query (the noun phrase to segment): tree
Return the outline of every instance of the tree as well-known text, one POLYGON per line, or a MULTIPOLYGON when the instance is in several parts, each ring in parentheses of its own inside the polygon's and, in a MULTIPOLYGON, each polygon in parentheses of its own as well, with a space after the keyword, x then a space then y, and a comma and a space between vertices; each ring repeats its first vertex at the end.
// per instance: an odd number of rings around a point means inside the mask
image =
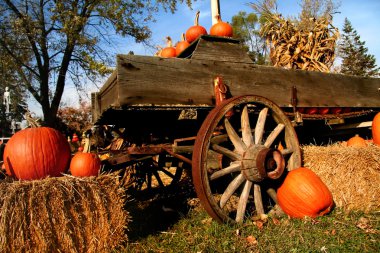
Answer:
POLYGON ((299 16, 298 20, 296 20, 299 29, 307 30, 311 30, 315 24, 314 19, 326 18, 331 24, 332 22, 333 14, 336 13, 340 5, 340 3, 334 0, 302 0, 301 5, 301 12, 299 16))
POLYGON ((376 67, 376 60, 374 56, 370 54, 368 54, 368 50, 365 46, 365 42, 360 40, 360 37, 357 32, 352 26, 351 22, 346 18, 345 18, 342 37, 338 47, 340 47, 338 52, 342 59, 341 69, 341 73, 346 74, 368 77, 374 77, 379 76, 379 72, 380 68, 376 67))
POLYGON ((57 115, 60 120, 66 129, 60 129, 70 135, 73 133, 79 134, 89 130, 92 124, 91 119, 91 106, 85 102, 81 102, 78 108, 72 107, 71 106, 61 107, 58 111, 57 115))
POLYGON ((258 16, 254 13, 250 13, 248 14, 241 10, 238 14, 233 16, 231 25, 232 25, 234 32, 234 37, 241 40, 253 61, 258 64, 264 64, 267 54, 267 47, 263 38, 259 34, 259 25, 260 25, 258 16))
POLYGON ((146 0, 127 1, 119 0, 63 0, 59 1, 51 0, 40 1, 34 0, 23 1, 19 0, 5 0, 0 2, 0 46, 14 65, 18 65, 17 74, 20 82, 32 95, 41 106, 45 125, 54 126, 56 122, 56 116, 67 79, 71 80, 77 87, 81 86, 81 76, 86 76, 92 80, 99 76, 108 74, 111 70, 106 67, 111 60, 107 47, 111 42, 112 38, 110 34, 114 33, 135 38, 136 42, 145 42, 151 34, 147 22, 153 20, 153 14, 161 8, 175 12, 177 2, 186 2, 190 7, 192 0, 162 0, 158 1, 146 0), (18 37, 27 44, 9 43, 9 37, 18 37), (24 59, 22 55, 32 56, 32 59, 24 59))

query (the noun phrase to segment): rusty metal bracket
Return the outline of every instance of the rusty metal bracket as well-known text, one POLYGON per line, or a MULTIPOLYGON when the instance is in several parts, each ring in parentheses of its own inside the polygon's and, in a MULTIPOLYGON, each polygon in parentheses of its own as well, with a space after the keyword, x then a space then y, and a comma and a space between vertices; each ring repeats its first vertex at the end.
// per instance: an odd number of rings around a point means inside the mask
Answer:
POLYGON ((292 87, 291 98, 291 104, 293 108, 294 116, 294 120, 293 122, 297 125, 301 125, 303 122, 302 116, 300 112, 297 109, 297 101, 298 103, 297 94, 297 90, 296 86, 294 86, 292 87))

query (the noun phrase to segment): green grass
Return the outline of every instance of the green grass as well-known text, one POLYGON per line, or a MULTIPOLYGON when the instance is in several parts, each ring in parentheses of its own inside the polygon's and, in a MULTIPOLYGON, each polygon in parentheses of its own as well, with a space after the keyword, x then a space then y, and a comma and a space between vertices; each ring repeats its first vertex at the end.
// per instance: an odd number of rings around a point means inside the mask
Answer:
POLYGON ((266 221, 247 221, 243 224, 220 224, 212 220, 202 208, 189 209, 183 207, 186 201, 178 197, 174 201, 163 198, 148 202, 138 208, 130 206, 130 214, 134 220, 130 225, 127 233, 129 240, 118 252, 215 252, 380 252, 380 212, 374 212, 367 214, 360 212, 345 213, 340 209, 336 209, 328 215, 314 219, 289 219, 288 217, 274 218, 269 217, 266 221), (162 211, 162 205, 174 204, 175 213, 166 213, 162 211))

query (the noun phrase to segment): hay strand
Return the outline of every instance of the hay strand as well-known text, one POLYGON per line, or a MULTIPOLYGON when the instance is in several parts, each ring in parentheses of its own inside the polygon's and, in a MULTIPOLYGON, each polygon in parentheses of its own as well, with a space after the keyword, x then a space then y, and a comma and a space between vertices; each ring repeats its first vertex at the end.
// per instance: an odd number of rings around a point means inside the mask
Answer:
POLYGON ((76 178, 68 175, 60 178, 47 178, 42 180, 28 181, 0 182, 0 252, 110 252, 126 240, 125 231, 128 220, 128 214, 124 209, 124 191, 119 187, 118 176, 109 174, 88 178, 76 178))

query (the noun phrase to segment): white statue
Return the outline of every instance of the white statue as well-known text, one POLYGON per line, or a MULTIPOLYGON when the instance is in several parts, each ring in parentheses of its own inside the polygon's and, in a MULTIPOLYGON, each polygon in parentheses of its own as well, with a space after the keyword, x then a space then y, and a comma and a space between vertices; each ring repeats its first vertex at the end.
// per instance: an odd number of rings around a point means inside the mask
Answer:
POLYGON ((9 88, 7 87, 6 86, 3 98, 3 104, 4 104, 6 109, 5 112, 7 113, 11 112, 9 111, 10 107, 10 104, 11 102, 9 88))

